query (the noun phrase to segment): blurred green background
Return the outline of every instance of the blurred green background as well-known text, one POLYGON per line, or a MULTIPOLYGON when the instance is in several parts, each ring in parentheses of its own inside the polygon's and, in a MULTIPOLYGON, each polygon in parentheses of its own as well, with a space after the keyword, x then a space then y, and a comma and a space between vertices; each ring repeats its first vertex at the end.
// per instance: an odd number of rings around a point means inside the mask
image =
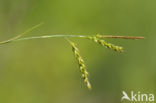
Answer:
POLYGON ((83 39, 70 39, 77 43, 85 62, 90 75, 89 77, 93 87, 93 91, 88 91, 81 78, 78 66, 71 50, 71 45, 62 38, 39 39, 16 42, 0 46, 0 103, 121 103, 122 91, 124 90, 129 93, 132 90, 136 92, 140 91, 142 93, 156 93, 156 60, 156 28, 156 0, 0 0, 0 41, 6 40, 17 35, 31 27, 42 22, 46 22, 43 26, 24 36, 27 37, 43 35, 64 34, 87 35, 92 35, 99 33, 109 35, 145 36, 146 40, 128 40, 106 39, 113 43, 124 47, 124 53, 120 54, 105 48, 91 41, 83 39))

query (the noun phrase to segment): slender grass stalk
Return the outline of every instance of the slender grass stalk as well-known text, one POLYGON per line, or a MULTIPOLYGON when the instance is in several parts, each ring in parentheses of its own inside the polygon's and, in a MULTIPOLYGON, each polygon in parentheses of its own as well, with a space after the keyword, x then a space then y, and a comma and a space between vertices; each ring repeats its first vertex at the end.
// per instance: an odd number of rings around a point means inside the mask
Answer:
POLYGON ((21 41, 25 40, 38 39, 52 38, 62 38, 66 37, 73 38, 88 38, 88 36, 82 35, 66 35, 62 34, 59 34, 55 35, 49 35, 45 36, 47 35, 43 36, 39 36, 31 37, 22 38, 14 40, 15 41, 21 41))
POLYGON ((110 38, 123 39, 134 39, 132 40, 144 39, 144 37, 140 37, 128 36, 120 36, 106 35, 102 35, 98 34, 95 36, 102 39, 106 38, 110 38))

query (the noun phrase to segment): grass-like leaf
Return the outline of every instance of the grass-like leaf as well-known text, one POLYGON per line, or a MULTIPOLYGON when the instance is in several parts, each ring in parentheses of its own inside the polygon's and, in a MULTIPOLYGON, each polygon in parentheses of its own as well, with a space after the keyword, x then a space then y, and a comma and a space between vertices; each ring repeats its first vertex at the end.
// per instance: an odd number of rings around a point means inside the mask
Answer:
POLYGON ((11 42, 20 38, 26 34, 37 28, 42 25, 43 25, 43 23, 39 23, 41 24, 36 25, 22 33, 18 35, 17 36, 7 40, 0 42, 0 46, 2 44, 5 44, 11 42))

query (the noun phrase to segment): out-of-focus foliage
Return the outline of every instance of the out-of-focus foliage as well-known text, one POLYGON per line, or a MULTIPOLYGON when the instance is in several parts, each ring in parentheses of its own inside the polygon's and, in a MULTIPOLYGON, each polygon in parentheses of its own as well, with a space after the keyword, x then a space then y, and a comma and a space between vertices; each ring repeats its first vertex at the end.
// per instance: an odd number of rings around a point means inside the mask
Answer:
POLYGON ((45 22, 45 25, 26 35, 24 37, 32 36, 54 34, 78 34, 87 35, 99 33, 109 35, 114 35, 145 36, 146 40, 125 40, 107 39, 107 40, 124 47, 124 53, 120 54, 107 49, 87 40, 81 39, 71 39, 78 44, 81 54, 85 61, 85 63, 90 74, 89 77, 93 87, 93 91, 88 91, 84 85, 80 77, 80 72, 70 46, 64 39, 58 38, 45 39, 24 41, 3 45, 0 46, 0 103, 121 103, 122 89, 128 92, 132 90, 147 93, 156 93, 156 65, 155 61, 156 55, 156 28, 156 1, 154 0, 78 0, 0 0, 0 40, 2 41, 15 36, 29 28, 41 22, 45 22))

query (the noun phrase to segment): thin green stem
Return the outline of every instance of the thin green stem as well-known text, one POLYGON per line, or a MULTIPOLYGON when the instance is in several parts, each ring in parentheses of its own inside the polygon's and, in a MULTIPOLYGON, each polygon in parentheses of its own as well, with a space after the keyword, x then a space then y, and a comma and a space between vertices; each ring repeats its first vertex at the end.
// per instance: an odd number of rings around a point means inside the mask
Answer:
POLYGON ((82 35, 64 35, 61 34, 57 35, 50 35, 40 36, 36 36, 32 37, 20 38, 12 41, 20 41, 25 40, 38 39, 51 38, 61 38, 65 37, 74 38, 88 38, 88 36, 82 35))
POLYGON ((99 38, 103 39, 104 38, 109 38, 122 39, 131 39, 135 40, 140 39, 146 39, 144 37, 138 36, 140 37, 128 36, 121 36, 107 35, 103 35, 97 34, 96 36, 99 38))

